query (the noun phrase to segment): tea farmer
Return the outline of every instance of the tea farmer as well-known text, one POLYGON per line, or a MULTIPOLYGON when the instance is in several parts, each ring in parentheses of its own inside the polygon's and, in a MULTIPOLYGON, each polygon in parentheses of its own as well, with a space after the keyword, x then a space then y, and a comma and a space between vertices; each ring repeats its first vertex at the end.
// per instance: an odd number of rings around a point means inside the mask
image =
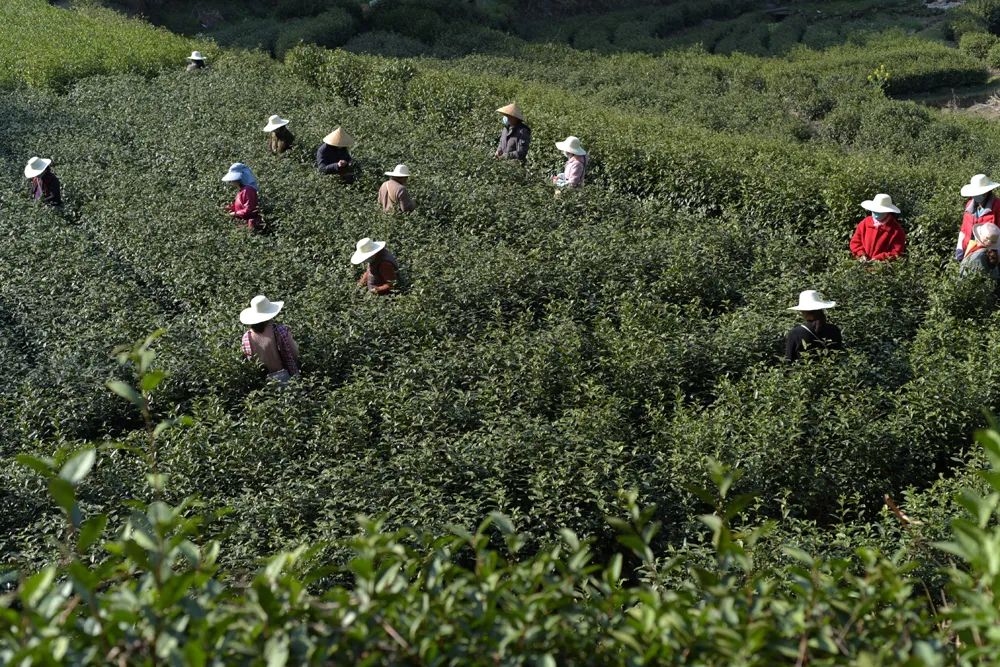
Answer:
POLYGON ((283 307, 284 301, 271 301, 261 294, 251 300, 249 307, 240 312, 240 321, 251 328, 244 333, 241 342, 242 351, 245 358, 255 360, 261 364, 267 372, 269 379, 285 384, 291 377, 299 374, 299 349, 288 327, 273 321, 283 307))
POLYGON ((383 173, 390 178, 382 184, 378 193, 378 201, 384 212, 393 214, 397 209, 404 213, 415 210, 415 205, 410 196, 406 187, 410 172, 406 164, 399 164, 392 170, 383 173))
POLYGON ((398 274, 399 264, 395 257, 386 249, 384 241, 374 241, 369 238, 363 238, 357 242, 356 249, 351 258, 351 264, 358 265, 368 262, 365 271, 359 279, 357 283, 359 287, 364 287, 370 292, 377 295, 385 295, 391 293, 398 274))
POLYGON ((1000 280, 1000 259, 998 259, 998 243, 1000 243, 1000 227, 993 223, 983 223, 974 225, 972 235, 974 240, 967 246, 966 253, 960 265, 960 277, 980 272, 985 273, 995 280, 1000 280))
POLYGON ((960 262, 966 254, 966 247, 973 241, 972 234, 972 229, 975 224, 1000 222, 1000 200, 995 195, 994 191, 1000 184, 994 181, 983 174, 976 174, 961 190, 961 196, 969 198, 964 209, 961 227, 955 252, 955 259, 960 262))
POLYGON ((901 256, 905 249, 906 235, 896 216, 900 213, 900 209, 894 205, 890 196, 886 194, 878 194, 871 200, 862 201, 861 207, 870 212, 857 226, 850 243, 850 249, 853 255, 861 261, 882 261, 901 256))
POLYGON ((504 158, 522 161, 526 159, 531 139, 531 130, 524 122, 523 114, 516 102, 497 109, 497 113, 501 114, 504 127, 501 133, 495 154, 496 158, 504 158))
POLYGON ((288 130, 287 126, 290 121, 282 118, 278 115, 271 115, 267 124, 263 129, 264 132, 270 133, 268 139, 268 149, 274 154, 279 155, 285 152, 291 148, 294 142, 294 135, 288 130))
POLYGON ((355 142, 354 138, 347 134, 342 128, 338 127, 324 138, 316 153, 316 166, 321 173, 330 174, 338 174, 345 183, 351 183, 355 180, 357 167, 348 150, 355 142))
POLYGON ((24 168, 24 176, 30 180, 30 186, 33 199, 52 206, 58 206, 62 205, 61 194, 61 185, 59 180, 51 169, 52 159, 32 157, 24 168))
POLYGON ((825 311, 836 306, 836 302, 824 300, 821 294, 813 289, 800 292, 798 305, 788 308, 800 312, 805 322, 796 326, 787 334, 785 359, 789 362, 797 361, 803 352, 811 350, 838 350, 842 348, 842 336, 838 327, 827 322, 825 311))
POLYGON ((580 139, 574 136, 569 136, 563 141, 555 143, 556 148, 560 150, 567 159, 566 163, 562 172, 551 177, 556 187, 579 187, 583 185, 585 173, 589 158, 587 151, 582 147, 580 139))
POLYGON ((234 163, 222 178, 223 182, 232 182, 239 191, 233 203, 226 208, 231 216, 245 222, 248 229, 252 231, 259 231, 263 226, 259 210, 258 182, 251 169, 243 163, 234 163))
POLYGON ((200 51, 195 50, 186 59, 189 63, 186 68, 186 72, 190 72, 205 69, 207 65, 206 61, 200 51))

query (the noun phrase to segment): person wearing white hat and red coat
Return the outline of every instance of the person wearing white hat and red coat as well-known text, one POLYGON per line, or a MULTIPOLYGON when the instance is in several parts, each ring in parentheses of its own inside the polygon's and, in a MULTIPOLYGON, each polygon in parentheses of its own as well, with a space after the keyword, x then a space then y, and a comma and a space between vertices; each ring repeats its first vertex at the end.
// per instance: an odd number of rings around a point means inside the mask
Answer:
POLYGON ((966 247, 974 240, 972 236, 973 225, 987 223, 1000 223, 1000 199, 995 196, 994 191, 1000 184, 994 181, 983 174, 976 174, 961 190, 961 196, 969 198, 965 206, 961 227, 955 252, 955 259, 960 262, 966 254, 966 247))
POLYGON ((505 159, 514 159, 522 162, 526 159, 531 140, 531 129, 525 124, 523 112, 515 102, 496 110, 501 115, 504 128, 501 133, 495 154, 496 158, 505 159))
POLYGON ((24 174, 30 181, 31 193, 34 200, 53 206, 58 206, 62 205, 61 194, 61 183, 51 169, 52 159, 32 157, 25 166, 24 174))
POLYGON ((378 201, 384 212, 393 214, 397 209, 401 212, 405 213, 415 210, 415 205, 410 196, 406 187, 410 172, 406 164, 399 164, 392 170, 384 173, 391 178, 383 183, 378 194, 378 201))
POLYGON ((290 121, 277 115, 273 115, 269 117, 267 125, 263 129, 264 132, 270 133, 268 139, 268 148, 274 155, 279 155, 285 152, 291 148, 294 142, 294 135, 288 130, 287 126, 290 121))
POLYGON ((283 384, 300 372, 299 361, 299 348, 287 326, 275 323, 274 319, 283 308, 284 301, 270 301, 265 295, 258 295, 251 300, 250 306, 241 312, 240 321, 251 328, 243 334, 241 345, 244 358, 257 360, 268 373, 268 378, 283 384))
POLYGON ((785 360, 790 363, 799 360, 803 352, 815 350, 842 350, 843 343, 840 328, 827 322, 825 311, 836 306, 836 301, 826 301, 818 291, 807 290, 800 293, 799 304, 788 309, 801 312, 805 322, 796 326, 787 334, 785 360))
POLYGON ((861 207, 871 213, 858 224, 850 243, 850 250, 860 261, 879 261, 892 259, 901 256, 905 249, 906 241, 906 234, 897 219, 900 209, 894 205, 890 196, 886 194, 878 194, 871 200, 862 201, 861 207))
POLYGON ((563 172, 553 176, 552 181, 556 187, 579 187, 583 185, 585 173, 589 160, 588 152, 582 147, 580 139, 574 136, 569 136, 563 141, 555 143, 556 148, 563 152, 567 159, 563 172))
POLYGON ((357 282, 358 286, 366 288, 370 293, 378 295, 387 295, 392 291, 398 276, 399 265, 394 255, 387 250, 385 242, 381 241, 374 241, 367 237, 358 241, 351 259, 352 264, 357 265, 367 262, 366 269, 357 282))

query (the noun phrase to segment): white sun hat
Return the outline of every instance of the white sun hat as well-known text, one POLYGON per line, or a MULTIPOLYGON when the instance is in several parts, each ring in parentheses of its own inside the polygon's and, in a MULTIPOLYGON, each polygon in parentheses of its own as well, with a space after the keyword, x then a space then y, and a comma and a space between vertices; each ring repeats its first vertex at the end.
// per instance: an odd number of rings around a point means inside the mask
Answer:
POLYGON ((53 160, 37 157, 37 156, 30 159, 24 169, 24 174, 26 178, 33 178, 42 174, 51 164, 53 160))
POLYGON ((587 155, 587 151, 582 146, 580 139, 574 136, 568 136, 564 141, 556 142, 555 145, 560 151, 569 152, 578 155, 587 155))
POLYGON ((802 311, 812 311, 823 310, 835 307, 836 301, 828 301, 824 300, 820 292, 813 290, 805 290, 800 293, 798 305, 789 308, 789 310, 802 311))
POLYGON ((240 316, 241 323, 248 325, 258 324, 273 319, 283 309, 284 301, 270 301, 265 295, 257 295, 250 301, 250 307, 241 311, 240 316))
POLYGON ((241 181, 244 174, 243 167, 246 166, 241 163, 235 163, 230 166, 227 172, 222 178, 221 181, 228 182, 241 181))
POLYGON ((985 193, 1000 187, 1000 183, 995 182, 984 174, 977 174, 970 179, 970 182, 961 188, 961 196, 966 197, 974 197, 985 193))
POLYGON ((972 231, 975 241, 981 246, 989 248, 994 248, 1000 240, 1000 227, 992 223, 982 223, 974 225, 972 231))
POLYGON ((355 265, 360 264, 372 257, 385 248, 386 244, 382 241, 374 241, 367 237, 358 241, 356 245, 356 250, 351 258, 351 262, 355 265))
POLYGON ((512 103, 497 109, 497 113, 514 117, 520 120, 524 121, 524 116, 522 111, 516 102, 512 103))
POLYGON ((268 120, 268 124, 263 129, 264 132, 272 132, 281 127, 288 125, 290 121, 282 118, 278 115, 271 115, 268 120))
POLYGON ((396 177, 407 177, 411 176, 409 168, 404 164, 400 163, 391 171, 384 172, 385 176, 396 177))
POLYGON ((900 213, 900 209, 894 205, 891 197, 887 194, 878 194, 871 200, 866 200, 861 203, 861 207, 869 211, 883 213, 900 213))
POLYGON ((191 55, 185 59, 192 61, 204 61, 205 59, 200 51, 194 50, 196 51, 192 51, 191 55))

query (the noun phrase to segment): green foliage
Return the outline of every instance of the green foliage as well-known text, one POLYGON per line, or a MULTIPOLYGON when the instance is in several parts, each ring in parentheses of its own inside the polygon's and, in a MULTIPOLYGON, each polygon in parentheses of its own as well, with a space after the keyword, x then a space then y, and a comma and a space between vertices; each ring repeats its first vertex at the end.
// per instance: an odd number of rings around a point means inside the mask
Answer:
MULTIPOLYGON (((0 88, 26 86, 62 89, 81 77, 114 72, 131 72, 150 75, 165 67, 183 67, 185 57, 199 45, 144 23, 126 18, 112 11, 96 8, 69 10, 52 6, 43 0, 11 0, 0 5, 0 19, 4 26, 4 43, 0 53, 0 88)), ((212 53, 205 45, 200 50, 212 53)))
POLYGON ((980 60, 986 60, 989 52, 999 41, 997 36, 989 33, 981 32, 971 32, 962 35, 959 41, 959 48, 962 52, 980 60))

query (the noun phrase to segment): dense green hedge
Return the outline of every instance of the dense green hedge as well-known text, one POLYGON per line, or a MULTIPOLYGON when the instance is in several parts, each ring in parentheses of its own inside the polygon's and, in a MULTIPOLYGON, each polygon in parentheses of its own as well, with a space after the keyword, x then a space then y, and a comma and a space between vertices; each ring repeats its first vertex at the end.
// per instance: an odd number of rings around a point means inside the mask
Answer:
MULTIPOLYGON (((82 77, 113 72, 131 72, 151 74, 165 67, 183 67, 185 57, 198 45, 192 41, 100 8, 70 10, 54 7, 44 0, 10 0, 0 4, 0 21, 4 26, 4 43, 0 53, 0 87, 12 87, 24 85, 59 89, 82 77)), ((206 45, 200 45, 201 50, 206 51, 206 45)))

